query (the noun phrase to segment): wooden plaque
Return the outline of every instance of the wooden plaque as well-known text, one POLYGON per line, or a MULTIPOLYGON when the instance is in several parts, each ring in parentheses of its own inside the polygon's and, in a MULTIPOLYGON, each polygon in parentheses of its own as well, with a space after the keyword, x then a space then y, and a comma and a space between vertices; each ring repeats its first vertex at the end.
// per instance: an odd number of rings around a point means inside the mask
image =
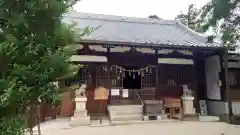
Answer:
POLYGON ((107 100, 108 98, 108 89, 105 88, 100 86, 101 87, 97 87, 94 91, 94 99, 97 100, 107 100))

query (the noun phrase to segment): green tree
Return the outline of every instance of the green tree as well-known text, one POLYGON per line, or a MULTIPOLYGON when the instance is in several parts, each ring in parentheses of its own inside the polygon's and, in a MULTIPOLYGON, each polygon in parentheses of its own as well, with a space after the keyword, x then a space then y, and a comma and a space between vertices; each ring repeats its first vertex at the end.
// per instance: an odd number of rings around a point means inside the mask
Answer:
POLYGON ((204 5, 201 9, 200 16, 203 21, 203 22, 202 26, 204 31, 208 30, 210 28, 214 28, 217 32, 217 33, 221 35, 222 42, 224 45, 233 46, 240 38, 240 1, 238 0, 211 0, 211 1, 204 5))
POLYGON ((195 6, 194 4, 190 4, 188 7, 188 10, 186 14, 182 13, 182 12, 178 15, 177 16, 175 19, 177 19, 181 21, 182 23, 183 24, 187 26, 191 29, 198 32, 203 32, 200 26, 201 22, 200 18, 198 18, 199 12, 199 11, 195 6))
POLYGON ((160 18, 156 15, 149 15, 148 18, 157 19, 162 19, 160 18))
POLYGON ((76 36, 82 36, 89 33, 89 29, 83 29, 80 33, 76 33, 76 30, 73 25, 68 25, 62 22, 63 15, 78 1, 76 0, 1 0, 0 3, 0 135, 23 135, 22 129, 24 128, 24 117, 30 108, 35 106, 39 101, 46 102, 55 102, 58 98, 58 90, 52 82, 54 82, 63 77, 69 76, 80 67, 77 65, 73 65, 69 60, 70 56, 74 53, 76 48, 73 46, 76 36))

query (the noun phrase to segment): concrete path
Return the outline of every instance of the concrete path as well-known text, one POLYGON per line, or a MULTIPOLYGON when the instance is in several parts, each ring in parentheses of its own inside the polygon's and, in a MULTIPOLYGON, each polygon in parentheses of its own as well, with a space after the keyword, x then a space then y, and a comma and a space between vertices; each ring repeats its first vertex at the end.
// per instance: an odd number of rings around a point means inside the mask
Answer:
POLYGON ((61 120, 61 125, 58 121, 59 124, 53 123, 49 123, 42 126, 41 127, 43 135, 98 135, 240 135, 240 126, 234 125, 230 125, 225 123, 217 122, 165 122, 167 123, 161 122, 147 123, 123 125, 112 126, 94 127, 73 127, 75 128, 69 127, 64 121, 64 124, 61 120), (53 128, 50 127, 55 127, 53 128))

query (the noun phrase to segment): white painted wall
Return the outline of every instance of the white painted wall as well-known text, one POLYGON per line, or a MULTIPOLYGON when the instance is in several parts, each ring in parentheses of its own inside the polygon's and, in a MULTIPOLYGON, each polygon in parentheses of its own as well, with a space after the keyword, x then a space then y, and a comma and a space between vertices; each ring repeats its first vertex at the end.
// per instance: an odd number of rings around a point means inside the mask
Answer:
POLYGON ((221 72, 220 56, 216 55, 206 59, 205 63, 206 75, 207 95, 207 98, 213 100, 207 100, 207 103, 208 115, 219 116, 222 114, 228 114, 228 106, 227 102, 221 101, 214 101, 217 100, 221 100, 221 95, 220 88, 218 84, 219 78, 219 72, 221 72))
POLYGON ((232 102, 232 106, 233 114, 238 114, 239 116, 240 112, 240 102, 232 102))
POLYGON ((217 55, 209 57, 205 60, 206 64, 205 65, 206 73, 206 77, 207 93, 207 98, 210 99, 217 100, 221 100, 221 97, 220 88, 218 84, 219 78, 219 73, 221 70, 220 59, 221 58, 217 55))

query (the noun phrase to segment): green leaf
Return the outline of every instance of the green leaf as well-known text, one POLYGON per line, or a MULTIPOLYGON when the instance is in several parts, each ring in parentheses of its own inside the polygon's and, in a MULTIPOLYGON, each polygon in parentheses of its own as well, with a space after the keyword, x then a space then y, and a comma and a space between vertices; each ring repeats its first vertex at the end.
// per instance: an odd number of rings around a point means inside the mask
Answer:
POLYGON ((15 42, 17 42, 18 41, 16 37, 11 34, 7 34, 5 37, 8 41, 15 42))

